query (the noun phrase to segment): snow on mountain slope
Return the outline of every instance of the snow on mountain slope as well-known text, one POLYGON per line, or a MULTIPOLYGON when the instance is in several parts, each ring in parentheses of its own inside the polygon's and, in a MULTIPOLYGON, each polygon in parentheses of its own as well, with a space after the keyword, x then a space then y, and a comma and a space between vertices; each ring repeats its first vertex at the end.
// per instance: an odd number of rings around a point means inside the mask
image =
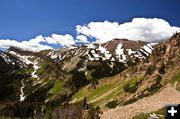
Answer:
MULTIPOLYGON (((31 79, 21 81, 20 95, 20 101, 26 100, 29 96, 39 90, 40 88, 49 83, 48 81, 57 79, 62 81, 67 80, 65 81, 71 80, 72 77, 77 72, 81 74, 81 76, 85 76, 89 80, 91 80, 92 75, 94 79, 97 79, 105 77, 114 75, 122 71, 130 65, 126 62, 136 62, 135 58, 141 59, 146 57, 151 54, 152 49, 154 44, 138 41, 131 41, 124 39, 116 39, 103 44, 92 43, 79 46, 75 45, 59 49, 46 51, 35 52, 27 51, 14 47, 9 48, 6 53, 11 55, 16 58, 24 64, 26 68, 31 69, 28 71, 31 79)), ((11 62, 9 58, 3 54, 1 54, 5 62, 11 62)))
POLYGON ((20 95, 20 100, 21 102, 25 100, 26 96, 24 95, 24 91, 23 90, 25 87, 24 81, 22 79, 21 82, 22 86, 20 92, 21 92, 20 95))
POLYGON ((0 55, 4 60, 7 64, 12 63, 13 65, 16 64, 12 61, 11 61, 10 57, 6 54, 2 52, 1 51, 0 55))
POLYGON ((38 76, 36 74, 37 69, 39 69, 38 62, 37 63, 38 60, 36 56, 28 55, 23 54, 25 55, 23 55, 14 51, 9 50, 8 52, 11 54, 15 55, 17 57, 23 62, 25 63, 23 64, 29 65, 33 65, 34 70, 31 75, 33 78, 38 78, 38 76), (34 59, 32 58, 36 58, 36 61, 31 61, 31 59, 34 59))
POLYGON ((141 59, 146 57, 151 54, 152 49, 153 51, 153 46, 157 44, 155 43, 150 43, 138 41, 132 41, 124 39, 115 39, 113 40, 103 44, 97 44, 95 43, 87 44, 83 46, 72 46, 68 47, 58 50, 49 52, 48 57, 49 55, 52 59, 60 61, 66 59, 67 59, 81 53, 81 56, 85 56, 87 61, 97 61, 101 59, 104 60, 117 61, 127 63, 125 62, 134 57, 141 59))
POLYGON ((0 51, 0 67, 1 71, 0 72, 8 73, 6 72, 11 71, 18 69, 20 69, 26 65, 20 60, 16 57, 6 52, 0 51))
POLYGON ((118 58, 121 62, 124 62, 126 59, 126 57, 124 53, 124 49, 122 48, 122 44, 118 44, 118 45, 115 51, 118 58))

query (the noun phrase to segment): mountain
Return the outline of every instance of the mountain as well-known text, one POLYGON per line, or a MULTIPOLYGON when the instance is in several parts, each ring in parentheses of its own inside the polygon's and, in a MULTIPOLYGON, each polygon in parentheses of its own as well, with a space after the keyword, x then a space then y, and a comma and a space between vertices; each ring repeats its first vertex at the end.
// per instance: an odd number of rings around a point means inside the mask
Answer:
POLYGON ((171 37, 168 41, 160 43, 154 47, 152 53, 145 61, 141 62, 130 70, 128 69, 121 73, 119 79, 125 81, 121 82, 124 83, 122 90, 124 90, 124 94, 117 95, 122 98, 120 99, 114 98, 114 100, 118 101, 120 104, 125 106, 119 106, 113 110, 110 110, 104 113, 101 118, 104 119, 110 117, 115 119, 118 118, 131 118, 136 119, 143 118, 147 118, 152 116, 152 113, 154 113, 153 115, 162 115, 157 118, 164 118, 165 113, 164 110, 164 106, 168 104, 174 104, 179 103, 180 93, 180 41, 180 34, 178 33, 171 37), (121 115, 118 114, 124 112, 128 112, 121 115))
MULTIPOLYGON (((71 116, 75 115, 79 109, 82 110, 86 109, 89 110, 87 115, 92 116, 98 115, 90 113, 93 111, 98 112, 94 106, 103 109, 116 105, 125 105, 133 103, 142 98, 155 94, 170 81, 172 77, 169 77, 166 83, 164 77, 169 74, 174 63, 179 61, 179 43, 180 35, 176 33, 171 39, 166 42, 160 43, 151 43, 139 41, 135 41, 124 39, 114 39, 102 44, 95 43, 78 46, 75 45, 55 50, 46 50, 38 52, 27 51, 16 47, 11 47, 5 52, 0 51, 0 64, 1 72, 0 79, 2 87, 1 88, 1 93, 3 98, 0 99, 0 105, 1 115, 20 117, 24 118, 32 115, 36 116, 41 113, 42 109, 46 108, 45 113, 52 116, 55 114, 54 110, 69 110, 68 106, 63 108, 58 106, 68 103, 70 107, 76 110, 71 116), (84 101, 83 108, 80 104, 84 101), (3 91, 11 92, 4 94, 3 91), (20 110, 19 113, 15 111, 20 110), (37 113, 34 113, 35 109, 37 113)), ((178 90, 178 82, 176 85, 178 90)))
POLYGON ((0 67, 1 71, 0 72, 1 75, 5 73, 12 72, 13 70, 17 70, 22 68, 24 65, 17 57, 13 56, 10 54, 6 52, 0 51, 0 64, 1 62, 0 67))
POLYGON ((0 95, 1 93, 0 98, 1 102, 0 103, 4 103, 5 100, 16 100, 16 95, 17 97, 16 93, 20 92, 19 91, 17 88, 19 87, 19 83, 21 78, 24 77, 23 74, 17 73, 21 70, 26 66, 23 62, 16 57, 6 52, 0 51, 0 82, 1 87, 0 90, 0 95))

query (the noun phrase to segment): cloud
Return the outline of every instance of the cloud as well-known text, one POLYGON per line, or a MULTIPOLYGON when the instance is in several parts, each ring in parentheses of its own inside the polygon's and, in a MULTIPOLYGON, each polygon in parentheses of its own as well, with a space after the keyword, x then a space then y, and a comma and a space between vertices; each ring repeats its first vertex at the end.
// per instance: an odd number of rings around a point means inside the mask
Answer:
POLYGON ((90 22, 89 24, 85 25, 77 25, 76 28, 77 35, 74 39, 73 36, 69 34, 62 35, 58 34, 52 34, 51 36, 45 37, 41 35, 38 36, 33 39, 23 41, 19 41, 7 39, 0 39, 0 48, 6 49, 10 47, 11 46, 16 46, 22 48, 26 50, 38 51, 48 49, 53 49, 52 45, 68 46, 73 45, 77 43, 89 43, 88 38, 89 38, 94 41, 94 38, 96 41, 94 42, 98 42, 102 43, 106 42, 115 38, 125 38, 131 40, 140 40, 150 42, 154 42, 166 40, 171 37, 174 33, 179 32, 180 32, 180 27, 171 26, 168 22, 162 19, 154 18, 134 18, 131 22, 127 22, 122 24, 120 24, 117 22, 110 22, 106 21, 102 22, 90 22))
POLYGON ((45 37, 46 42, 49 44, 57 44, 57 41, 54 39, 50 37, 45 37))
POLYGON ((52 34, 52 36, 50 37, 44 37, 41 35, 37 36, 36 38, 24 41, 19 42, 19 41, 7 39, 6 40, 4 39, 0 40, 0 48, 7 49, 12 46, 18 47, 26 50, 37 51, 49 49, 53 49, 54 48, 49 45, 56 44, 63 46, 67 46, 75 44, 75 42, 74 38, 70 35, 68 34, 64 35, 52 34))
POLYGON ((89 43, 90 43, 85 35, 80 35, 76 36, 76 38, 77 39, 76 42, 89 43))
POLYGON ((75 44, 75 40, 74 39, 71 35, 67 34, 63 35, 56 34, 52 34, 52 36, 50 37, 44 37, 45 41, 49 44, 58 44, 62 46, 67 46, 75 44))
POLYGON ((97 39, 96 42, 106 42, 115 38, 126 38, 132 40, 140 40, 150 42, 155 42, 159 41, 166 40, 172 36, 175 32, 180 32, 180 28, 178 27, 172 26, 166 21, 162 19, 154 18, 134 18, 131 22, 127 22, 123 24, 120 24, 116 22, 110 22, 106 21, 102 22, 91 22, 87 25, 81 26, 82 25, 77 25, 76 28, 77 33, 80 35, 84 35, 88 37, 92 37, 97 39))
POLYGON ((6 49, 12 46, 18 47, 26 50, 37 51, 48 49, 54 49, 50 46, 41 44, 41 43, 46 42, 42 36, 40 35, 41 36, 37 36, 36 38, 28 40, 29 41, 24 41, 20 42, 15 40, 5 39, 7 40, 0 40, 0 47, 6 49))
MULTIPOLYGON (((59 44, 63 46, 69 46, 75 44, 74 38, 70 35, 69 34, 63 35, 56 34, 52 34, 52 40, 53 38, 57 45, 58 44, 59 44)), ((48 43, 50 43, 49 41, 48 43)))

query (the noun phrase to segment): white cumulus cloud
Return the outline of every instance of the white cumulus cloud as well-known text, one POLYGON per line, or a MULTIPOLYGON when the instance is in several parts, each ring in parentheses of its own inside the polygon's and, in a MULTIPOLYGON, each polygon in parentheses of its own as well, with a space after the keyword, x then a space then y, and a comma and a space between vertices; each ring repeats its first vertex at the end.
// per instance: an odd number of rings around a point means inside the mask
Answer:
POLYGON ((121 24, 117 22, 110 22, 106 21, 102 22, 90 22, 89 24, 85 25, 77 25, 76 28, 77 35, 74 39, 73 36, 69 34, 62 35, 58 34, 52 34, 51 36, 45 37, 41 35, 40 35, 35 38, 28 40, 20 41, 8 39, 0 39, 0 48, 6 49, 10 47, 10 46, 14 46, 22 48, 26 50, 38 51, 48 49, 53 49, 53 45, 69 46, 78 43, 90 43, 90 39, 88 42, 88 38, 93 39, 91 40, 96 40, 95 42, 103 43, 113 39, 116 38, 125 38, 131 40, 138 40, 150 42, 154 42, 166 40, 171 37, 171 36, 177 32, 180 32, 180 27, 171 26, 168 22, 162 19, 154 18, 134 18, 132 21, 121 24))
POLYGON ((84 35, 78 35, 77 37, 76 35, 76 40, 77 38, 76 42, 89 43, 89 42, 86 36, 84 35))
POLYGON ((180 28, 178 27, 172 26, 166 21, 162 19, 154 18, 134 18, 131 22, 127 22, 123 24, 120 24, 116 22, 110 22, 106 21, 102 22, 91 22, 87 25, 81 26, 82 25, 77 25, 76 28, 77 33, 81 35, 86 35, 86 36, 95 38, 98 40, 95 42, 106 42, 115 38, 125 38, 131 40, 140 40, 150 42, 155 42, 159 41, 166 40, 171 37, 174 33, 179 32, 180 32, 180 28))
POLYGON ((54 48, 49 45, 52 44, 57 44, 63 46, 67 46, 75 44, 75 40, 74 39, 71 35, 67 34, 66 35, 52 34, 52 36, 50 37, 44 37, 41 35, 40 35, 33 39, 23 41, 19 41, 7 39, 1 39, 0 42, 0 48, 7 49, 12 46, 18 47, 26 50, 37 51, 49 49, 53 49, 54 48))
MULTIPOLYGON (((70 35, 69 34, 63 35, 56 34, 52 34, 52 39, 54 39, 54 41, 58 44, 59 44, 63 46, 67 46, 75 44, 74 38, 70 35)), ((50 43, 50 42, 49 41, 49 43, 50 43)))
POLYGON ((36 38, 25 41, 21 41, 21 42, 15 40, 5 39, 7 40, 2 39, 4 40, 0 40, 0 48, 2 48, 6 49, 12 46, 18 47, 26 50, 37 51, 48 49, 54 49, 50 46, 41 44, 41 43, 46 42, 42 36, 40 35, 41 36, 37 36, 36 38))

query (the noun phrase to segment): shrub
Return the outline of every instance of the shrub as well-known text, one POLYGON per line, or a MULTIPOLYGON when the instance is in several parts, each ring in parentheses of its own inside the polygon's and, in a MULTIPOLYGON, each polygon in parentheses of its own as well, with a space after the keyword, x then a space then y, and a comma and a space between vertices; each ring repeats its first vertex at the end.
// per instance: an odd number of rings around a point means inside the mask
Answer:
POLYGON ((114 108, 119 105, 119 104, 118 100, 111 100, 113 101, 109 101, 105 106, 109 108, 114 108))
POLYGON ((149 91, 151 95, 157 92, 162 86, 161 82, 162 78, 160 75, 157 75, 156 80, 155 78, 155 83, 152 85, 151 86, 149 89, 149 91))
POLYGON ((128 83, 124 85, 123 88, 125 92, 128 92, 129 90, 129 83, 128 83))
POLYGON ((154 69, 154 67, 150 66, 146 69, 146 75, 151 75, 153 73, 154 69))
POLYGON ((138 87, 142 80, 142 78, 140 77, 136 77, 134 78, 129 80, 129 82, 124 85, 123 88, 125 92, 133 93, 137 91, 138 87))
POLYGON ((161 66, 159 70, 159 73, 164 74, 165 72, 165 67, 164 63, 162 64, 161 65, 161 66))
POLYGON ((89 104, 89 108, 88 112, 87 119, 100 119, 99 113, 100 115, 101 111, 100 113, 100 107, 99 106, 95 107, 92 106, 92 104, 89 104))

